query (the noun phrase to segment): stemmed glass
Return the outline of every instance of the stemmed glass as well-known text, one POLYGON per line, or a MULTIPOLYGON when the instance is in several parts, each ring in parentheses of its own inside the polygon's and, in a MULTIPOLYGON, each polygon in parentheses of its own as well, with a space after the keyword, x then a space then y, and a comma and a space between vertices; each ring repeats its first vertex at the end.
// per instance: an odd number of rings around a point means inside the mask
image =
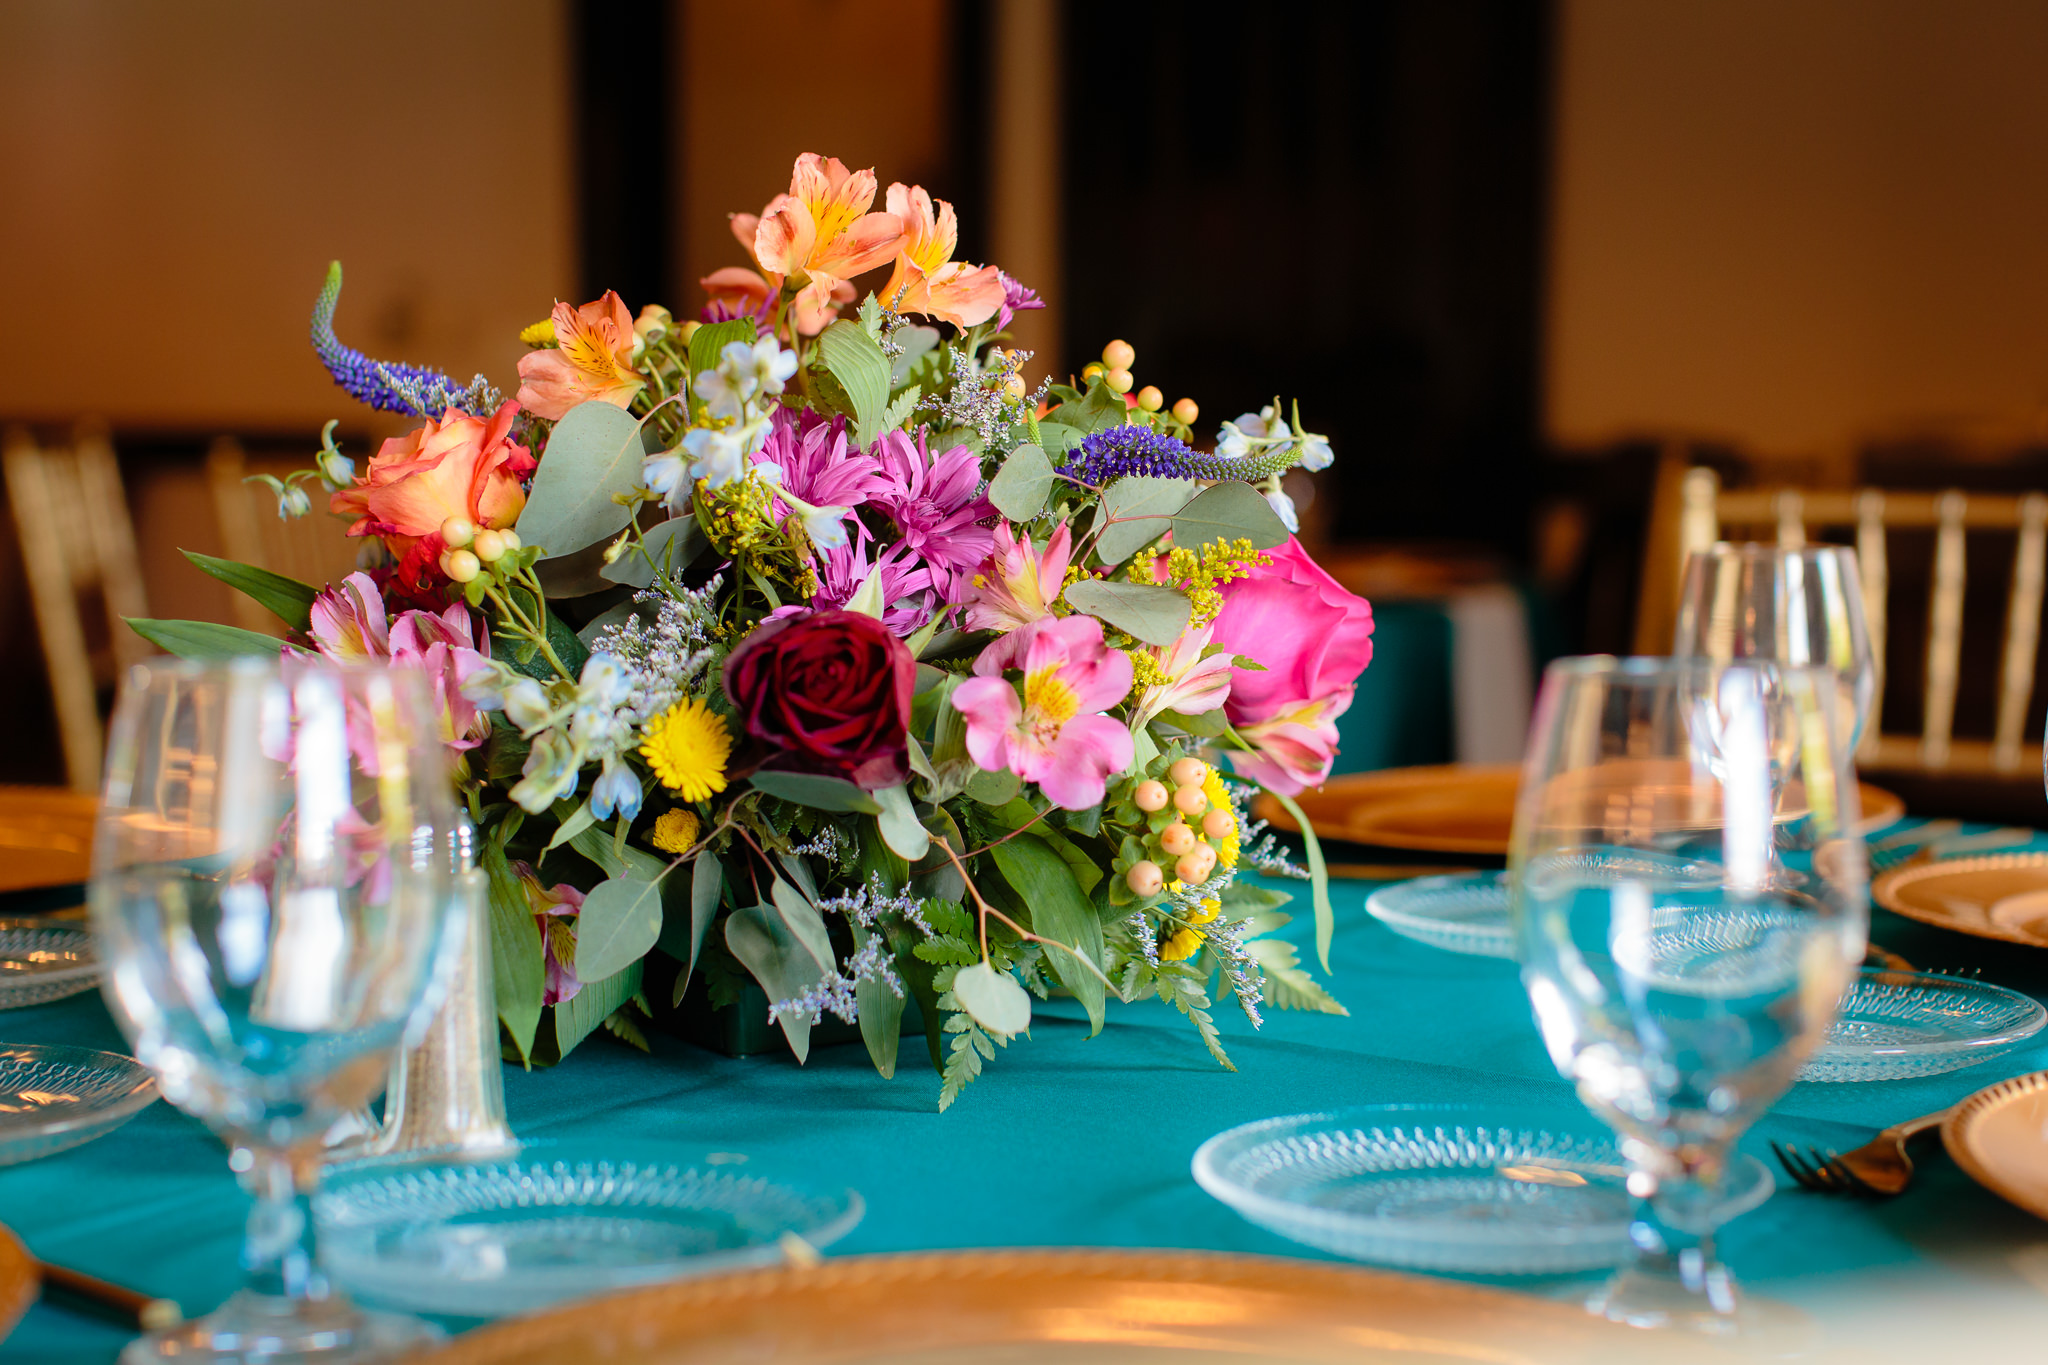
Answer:
POLYGON ((1510 850, 1511 914, 1524 983, 1552 1059, 1590 1108, 1619 1133, 1635 1201, 1634 1258, 1590 1303, 1606 1317, 1640 1326, 1680 1325, 1712 1332, 1739 1331, 1747 1320, 1733 1281, 1713 1250, 1725 1175, 1735 1139, 1782 1093, 1826 1033, 1866 944, 1866 872, 1838 682, 1831 669, 1684 660, 1596 658, 1560 660, 1547 671, 1534 718, 1510 850))
POLYGON ((1767 544, 1720 542, 1687 558, 1672 655, 1725 662, 1752 659, 1795 665, 1832 667, 1844 701, 1835 714, 1846 729, 1846 749, 1852 754, 1863 735, 1876 692, 1878 664, 1873 655, 1856 552, 1848 547, 1818 546, 1789 549, 1767 544))
POLYGON ((443 967, 461 947, 462 924, 443 847, 457 817, 436 704, 423 674, 404 669, 245 659, 220 664, 158 660, 130 670, 113 714, 105 795, 95 845, 91 901, 112 1012, 172 1103, 208 1123, 235 1151, 234 1165, 255 1197, 244 1250, 245 1286, 208 1317, 132 1342, 123 1361, 362 1360, 408 1348, 439 1335, 423 1321, 360 1311, 325 1281, 311 1247, 310 1197, 320 1170, 323 1133, 374 1097, 408 1028, 425 1024, 443 967))

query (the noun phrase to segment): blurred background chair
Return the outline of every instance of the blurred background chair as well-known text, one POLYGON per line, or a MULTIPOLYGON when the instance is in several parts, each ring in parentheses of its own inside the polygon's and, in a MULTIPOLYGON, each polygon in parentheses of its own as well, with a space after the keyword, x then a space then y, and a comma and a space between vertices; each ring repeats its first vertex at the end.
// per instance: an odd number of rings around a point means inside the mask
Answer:
MULTIPOLYGON (((324 496, 316 483, 308 490, 315 505, 308 517, 286 520, 278 515, 276 497, 266 485, 251 478, 265 473, 280 478, 310 463, 306 454, 296 447, 272 449, 252 455, 241 438, 224 434, 213 441, 206 455, 205 476, 219 528, 222 557, 261 567, 318 587, 340 579, 353 570, 359 543, 346 537, 344 525, 328 516, 324 496)), ((248 629, 282 636, 283 622, 251 599, 237 592, 231 599, 235 623, 248 629)))

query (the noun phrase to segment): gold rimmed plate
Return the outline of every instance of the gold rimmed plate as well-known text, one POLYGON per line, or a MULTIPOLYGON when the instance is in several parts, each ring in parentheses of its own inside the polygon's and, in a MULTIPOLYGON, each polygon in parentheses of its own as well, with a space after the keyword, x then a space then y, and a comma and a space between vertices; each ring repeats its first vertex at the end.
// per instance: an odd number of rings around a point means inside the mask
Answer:
MULTIPOLYGON (((1504 857, 1508 850, 1521 772, 1519 765, 1457 764, 1393 769, 1334 777, 1319 790, 1301 793, 1297 800, 1321 837, 1379 847, 1426 852, 1504 857)), ((1904 805, 1895 795, 1867 784, 1859 784, 1861 827, 1866 833, 1894 822, 1904 814, 1904 805)), ((1254 803, 1254 814, 1279 829, 1294 832, 1297 824, 1278 802, 1262 793, 1254 803)))
POLYGON ((1878 877, 1871 888, 1877 904, 1907 918, 1978 937, 2048 948, 2048 853, 2017 853, 1943 859, 1900 866, 1878 877))
MULTIPOLYGON (((663 1365, 699 1365, 743 1359, 794 1365, 1061 1362, 1124 1362, 1168 1354, 1193 1359, 1314 1363, 1471 1362, 1517 1365, 1636 1361, 1643 1348, 1642 1333, 1592 1317, 1578 1306, 1464 1284, 1286 1259, 1173 1251, 1013 1250, 870 1256, 699 1279, 607 1297, 478 1329, 426 1359, 437 1365, 553 1365, 566 1360, 663 1365)), ((1703 1359, 1688 1342, 1660 1340, 1660 1362, 1703 1359)))
POLYGON ((0 892, 11 892, 83 883, 88 879, 97 806, 96 797, 63 789, 0 785, 0 892))
POLYGON ((2033 1215, 2048 1220, 2048 1144, 2042 1135, 2048 1131, 2048 1072, 2035 1072, 1998 1083, 1972 1095, 1957 1106, 1943 1122, 1941 1132, 1944 1145, 1958 1165, 1980 1185, 2033 1215))

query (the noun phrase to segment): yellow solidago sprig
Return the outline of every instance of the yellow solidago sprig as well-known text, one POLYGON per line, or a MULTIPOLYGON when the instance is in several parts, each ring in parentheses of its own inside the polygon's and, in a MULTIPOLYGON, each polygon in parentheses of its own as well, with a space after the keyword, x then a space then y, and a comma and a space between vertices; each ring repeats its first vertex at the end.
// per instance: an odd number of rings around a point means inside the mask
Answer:
POLYGON ((643 731, 640 751, 656 778, 685 801, 701 803, 727 787, 726 771, 734 740, 723 719, 700 699, 690 697, 649 721, 643 731))
POLYGON ((816 595, 817 583, 808 540, 799 517, 792 516, 779 526, 772 515, 773 492, 757 470, 750 468, 744 476, 715 487, 707 478, 695 481, 695 507, 698 523, 714 551, 745 566, 771 582, 788 588, 792 598, 806 600, 816 595))
POLYGON ((1129 581, 1136 583, 1160 583, 1177 588, 1189 598, 1192 607, 1191 628, 1199 628, 1214 620, 1223 607, 1222 586, 1250 575, 1251 569, 1271 564, 1271 556, 1256 550, 1248 537, 1234 540, 1219 539, 1197 547, 1170 546, 1161 551, 1158 547, 1141 550, 1131 558, 1125 573, 1129 581))

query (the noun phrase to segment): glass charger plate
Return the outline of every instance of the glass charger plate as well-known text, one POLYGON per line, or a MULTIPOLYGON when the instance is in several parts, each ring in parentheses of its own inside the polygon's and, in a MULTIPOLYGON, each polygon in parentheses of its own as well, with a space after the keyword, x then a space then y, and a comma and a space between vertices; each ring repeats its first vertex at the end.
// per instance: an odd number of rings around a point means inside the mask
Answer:
MULTIPOLYGON (((1504 958, 1514 957, 1509 907, 1509 886, 1505 872, 1484 872, 1419 878, 1383 887, 1368 896, 1366 911, 1397 934, 1450 951, 1504 958)), ((1594 883, 1607 879, 1652 878, 1661 884, 1712 883, 1721 875, 1717 867, 1679 857, 1618 850, 1589 850, 1550 859, 1548 866, 1555 871, 1594 883)))
MULTIPOLYGON (((1204 1189, 1250 1221, 1282 1236, 1349 1258, 1435 1271, 1487 1274, 1549 1274, 1605 1268, 1627 1259, 1630 1212, 1624 1169, 1615 1137, 1584 1111, 1461 1105, 1383 1105, 1263 1120, 1228 1130, 1206 1141, 1193 1157, 1194 1176, 1204 1189)), ((1723 1220, 1747 1211, 1769 1198, 1775 1181, 1759 1161, 1739 1156, 1731 1174, 1723 1220)))
POLYGON ((0 1045, 0 1166, 47 1156, 86 1143, 120 1126, 158 1097, 155 1083, 147 1069, 134 1059, 91 1049, 54 1045, 0 1045))
POLYGON ((865 1204, 853 1189, 823 1192, 756 1171, 747 1157, 646 1144, 543 1140, 525 1143, 515 1155, 475 1162, 368 1161, 331 1168, 315 1205, 324 1265, 349 1292, 390 1307, 462 1317, 491 1317, 541 1308, 590 1294, 781 1261, 790 1255, 792 1238, 815 1250, 838 1240, 862 1218, 865 1204))
MULTIPOLYGON (((1147 1361, 1259 1362, 1263 1365, 1363 1365, 1367 1362, 1622 1362, 1642 1359, 1644 1333, 1588 1315, 1580 1306, 1495 1289, 1288 1258, 1167 1251, 1042 1249, 852 1256, 814 1266, 751 1271, 660 1286, 500 1323, 463 1334, 420 1365, 558 1365, 569 1361, 643 1365, 728 1365, 737 1360, 785 1365, 1123 1365, 1147 1361)), ((1666 1332, 1656 1343, 1658 1365, 1728 1364, 1726 1352, 1666 1332)))
POLYGON ((97 982, 100 968, 90 931, 83 924, 26 917, 0 917, 0 1009, 45 1003, 89 989, 97 982))
POLYGON ((1821 1046, 1799 1074, 1798 1080, 1827 1082, 1870 1081, 1929 1076, 1962 1069, 2006 1054, 2038 1034, 2048 1022, 2048 1011, 2030 997, 1987 983, 1923 973, 1864 968, 1844 1000, 1839 1017, 1821 1046))

